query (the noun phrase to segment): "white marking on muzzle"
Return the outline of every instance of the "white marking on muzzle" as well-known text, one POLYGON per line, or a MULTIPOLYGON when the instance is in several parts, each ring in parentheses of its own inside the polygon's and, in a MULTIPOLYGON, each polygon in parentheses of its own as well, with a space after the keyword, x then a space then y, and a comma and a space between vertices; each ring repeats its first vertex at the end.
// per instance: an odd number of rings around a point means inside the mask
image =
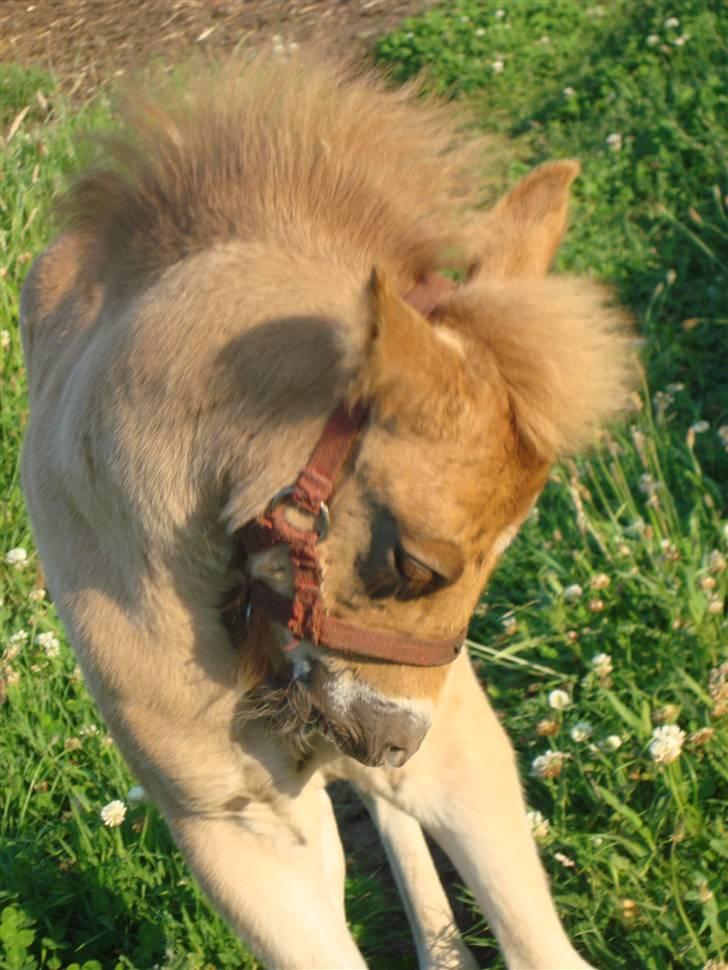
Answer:
POLYGON ((432 713, 432 702, 428 699, 407 698, 402 696, 383 694, 369 684, 358 679, 348 672, 342 672, 333 678, 327 693, 332 712, 344 718, 355 704, 360 703, 370 706, 383 707, 389 706, 396 707, 406 712, 423 725, 431 723, 432 713))

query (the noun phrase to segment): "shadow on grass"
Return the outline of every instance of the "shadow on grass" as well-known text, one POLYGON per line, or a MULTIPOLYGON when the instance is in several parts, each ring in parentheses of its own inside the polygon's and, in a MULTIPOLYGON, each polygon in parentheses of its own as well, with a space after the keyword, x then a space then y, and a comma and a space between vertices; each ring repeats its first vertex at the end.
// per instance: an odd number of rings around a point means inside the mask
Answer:
MULTIPOLYGON (((408 922, 379 836, 363 804, 347 783, 337 782, 329 787, 347 859, 347 883, 346 900, 347 918, 368 965, 374 970, 416 970, 417 965, 415 946, 408 922)), ((491 967, 499 952, 486 941, 492 939, 482 918, 467 899, 458 875, 448 858, 429 838, 428 844, 460 930, 481 968, 491 967)))
POLYGON ((58 946, 54 952, 65 962, 97 960, 105 968, 114 967, 121 953, 130 958, 134 966, 148 968, 164 961, 166 942, 165 934, 159 922, 139 918, 139 914, 119 893, 100 883, 94 871, 78 863, 65 867, 59 866, 58 858, 48 854, 43 843, 18 838, 5 840, 0 848, 0 884, 9 897, 7 901, 19 905, 35 923, 36 946, 43 937, 51 940, 58 946))

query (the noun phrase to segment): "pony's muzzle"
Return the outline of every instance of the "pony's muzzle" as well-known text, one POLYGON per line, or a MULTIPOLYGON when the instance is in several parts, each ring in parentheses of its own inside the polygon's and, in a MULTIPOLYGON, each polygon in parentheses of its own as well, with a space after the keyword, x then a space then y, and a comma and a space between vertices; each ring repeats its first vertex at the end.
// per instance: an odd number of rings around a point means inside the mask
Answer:
POLYGON ((430 725, 430 717, 411 709, 397 706, 396 702, 385 704, 353 704, 347 718, 349 730, 345 730, 342 735, 337 732, 337 743, 344 752, 367 766, 380 766, 386 764, 395 767, 401 767, 418 751, 430 725))

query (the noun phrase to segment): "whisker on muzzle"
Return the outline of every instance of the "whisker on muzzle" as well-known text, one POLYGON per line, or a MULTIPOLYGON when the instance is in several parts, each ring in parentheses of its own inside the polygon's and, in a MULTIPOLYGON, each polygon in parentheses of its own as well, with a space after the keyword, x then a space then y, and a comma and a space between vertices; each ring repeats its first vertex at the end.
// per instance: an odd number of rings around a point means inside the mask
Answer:
POLYGON ((312 749, 311 741, 313 734, 319 723, 321 715, 315 706, 309 685, 303 679, 287 678, 279 678, 257 686, 241 698, 235 716, 235 723, 238 728, 248 722, 262 722, 270 732, 285 737, 300 753, 306 753, 312 749))

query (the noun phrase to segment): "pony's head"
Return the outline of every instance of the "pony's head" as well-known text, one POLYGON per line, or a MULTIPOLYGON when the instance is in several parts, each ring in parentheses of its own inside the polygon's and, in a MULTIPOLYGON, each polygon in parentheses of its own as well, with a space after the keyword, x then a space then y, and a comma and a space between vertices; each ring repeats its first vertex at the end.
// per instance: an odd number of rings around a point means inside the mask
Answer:
MULTIPOLYGON (((359 628, 433 639, 451 637, 464 628, 500 555, 513 539, 546 482, 553 461, 588 444, 597 426, 617 413, 625 404, 632 368, 626 320, 603 289, 590 281, 546 276, 565 231, 569 186, 578 172, 578 163, 567 161, 541 165, 484 216, 474 234, 468 281, 447 294, 427 320, 405 300, 385 271, 374 269, 367 289, 368 323, 363 352, 347 391, 350 402, 368 401, 371 415, 335 488, 329 533, 319 546, 326 612, 359 628)), ((340 749, 367 764, 402 764, 418 748, 428 728, 449 666, 425 667, 342 654, 304 640, 288 652, 288 676, 253 693, 251 710, 267 712, 300 737, 316 727, 331 735, 340 749)), ((287 547, 277 546, 250 558, 250 576, 290 596, 293 577, 287 547)))

